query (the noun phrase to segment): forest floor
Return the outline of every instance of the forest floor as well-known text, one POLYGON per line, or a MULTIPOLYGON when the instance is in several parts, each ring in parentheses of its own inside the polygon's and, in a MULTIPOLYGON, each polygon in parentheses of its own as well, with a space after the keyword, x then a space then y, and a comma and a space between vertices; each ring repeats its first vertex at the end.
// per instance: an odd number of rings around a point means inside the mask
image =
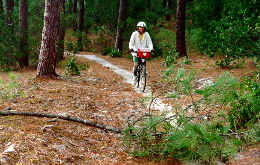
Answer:
MULTIPOLYGON (((12 99, 7 99, 0 101, 0 110, 9 109, 18 111, 50 113, 73 116, 116 128, 124 128, 128 117, 132 115, 138 116, 147 113, 146 106, 142 104, 143 95, 135 90, 132 85, 124 81, 122 77, 118 75, 110 69, 95 62, 83 58, 77 57, 77 62, 81 64, 87 63, 88 67, 82 71, 80 76, 73 76, 56 80, 48 79, 35 79, 36 72, 35 69, 25 69, 21 71, 14 72, 22 83, 22 89, 25 96, 12 99)), ((0 119, 0 164, 21 164, 25 165, 34 164, 86 164, 93 165, 100 164, 104 165, 109 164, 145 164, 149 165, 158 164, 169 164, 176 165, 183 164, 179 161, 173 160, 169 160, 165 162, 158 162, 151 160, 134 158, 127 153, 120 139, 122 135, 73 122, 64 121, 59 119, 55 120, 44 118, 13 116, 2 117, 0 119)), ((195 69, 198 73, 198 79, 208 79, 215 80, 222 72, 229 71, 233 75, 239 78, 243 75, 250 74, 254 68, 253 64, 249 60, 244 64, 242 68, 232 69, 221 69, 215 65, 215 60, 199 54, 190 54, 191 65, 187 65, 186 69, 195 69)), ((168 87, 161 82, 161 76, 166 68, 162 64, 163 60, 158 58, 148 61, 147 65, 148 75, 148 84, 155 95, 161 93, 165 94, 159 97, 166 103, 172 102, 166 99, 165 95, 168 87)), ((260 147, 258 144, 253 146, 249 146, 228 164, 239 165, 260 164, 260 147)), ((132 63, 131 59, 125 58, 113 58, 96 54, 98 56, 121 68, 131 72, 132 68, 132 63)), ((64 64, 61 64, 56 70, 58 74, 64 76, 64 64)), ((7 81, 8 73, 1 73, 0 78, 7 81)), ((82 55, 94 53, 81 52, 82 55)), ((188 104, 188 101, 183 100, 183 104, 188 104)))

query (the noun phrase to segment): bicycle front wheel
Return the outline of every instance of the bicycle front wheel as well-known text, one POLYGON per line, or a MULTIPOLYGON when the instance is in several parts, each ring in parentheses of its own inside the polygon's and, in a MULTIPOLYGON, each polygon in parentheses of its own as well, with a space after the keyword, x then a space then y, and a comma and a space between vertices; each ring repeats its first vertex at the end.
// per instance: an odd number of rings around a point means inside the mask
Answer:
POLYGON ((140 83, 141 89, 144 93, 146 86, 147 77, 146 68, 144 64, 143 67, 141 68, 140 79, 140 83))

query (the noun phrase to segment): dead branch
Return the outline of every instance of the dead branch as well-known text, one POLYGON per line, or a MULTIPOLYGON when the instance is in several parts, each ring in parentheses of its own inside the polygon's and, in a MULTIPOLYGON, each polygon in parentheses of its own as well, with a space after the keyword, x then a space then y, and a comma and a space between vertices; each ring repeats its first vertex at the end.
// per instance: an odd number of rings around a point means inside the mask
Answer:
POLYGON ((63 115, 49 114, 40 113, 30 112, 19 112, 11 110, 9 111, 0 111, 0 116, 8 116, 12 115, 25 116, 42 117, 51 118, 56 118, 64 120, 69 121, 80 123, 90 126, 105 130, 121 134, 122 132, 122 130, 117 128, 112 128, 114 127, 107 126, 93 122, 91 121, 78 118, 67 115, 63 115))

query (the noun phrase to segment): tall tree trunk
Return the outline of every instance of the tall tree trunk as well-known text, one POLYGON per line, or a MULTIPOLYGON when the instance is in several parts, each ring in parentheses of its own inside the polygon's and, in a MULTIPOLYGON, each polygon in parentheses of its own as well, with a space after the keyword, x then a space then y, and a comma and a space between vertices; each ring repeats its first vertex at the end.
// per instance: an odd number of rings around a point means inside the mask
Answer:
POLYGON ((3 2, 4 1, 0 0, 0 17, 3 13, 3 2))
POLYGON ((167 21, 170 21, 171 17, 170 16, 169 9, 172 5, 171 6, 172 2, 171 0, 163 0, 163 8, 165 9, 166 13, 165 17, 167 21))
POLYGON ((6 20, 6 24, 11 26, 12 22, 11 14, 13 10, 14 6, 14 0, 5 0, 5 4, 6 10, 5 8, 6 20))
POLYGON ((73 13, 75 18, 73 23, 74 27, 73 28, 75 32, 77 29, 77 23, 76 19, 77 15, 77 0, 74 0, 73 3, 73 13))
POLYGON ((61 12, 61 16, 59 22, 58 40, 57 45, 57 63, 63 59, 64 59, 64 45, 65 33, 66 29, 65 24, 65 19, 64 21, 66 12, 65 9, 65 0, 62 0, 62 11, 64 12, 61 12))
POLYGON ((115 45, 115 48, 120 50, 121 52, 123 48, 122 33, 123 29, 125 25, 125 20, 127 16, 127 10, 128 0, 120 0, 119 14, 118 18, 117 29, 117 33, 115 45))
POLYGON ((37 73, 36 75, 37 77, 46 76, 51 77, 56 76, 55 67, 56 69, 56 46, 57 36, 59 25, 59 16, 60 18, 59 8, 60 0, 45 0, 44 25, 42 35, 41 49, 40 50, 39 61, 37 69, 37 73))
POLYGON ((163 8, 166 9, 167 1, 168 0, 163 0, 163 8))
POLYGON ((79 15, 78 24, 78 28, 80 35, 79 33, 78 44, 78 50, 81 51, 83 50, 82 38, 82 34, 84 27, 84 0, 79 0, 79 15))
POLYGON ((20 0, 19 3, 19 18, 20 32, 20 36, 19 49, 21 54, 18 61, 21 68, 22 68, 29 65, 28 50, 28 42, 27 44, 28 36, 28 24, 27 20, 28 14, 28 7, 27 0, 20 0))
POLYGON ((147 0, 147 8, 150 9, 151 9, 151 0, 147 0))
POLYGON ((177 0, 177 6, 176 23, 176 50, 179 54, 179 57, 187 56, 186 48, 185 35, 185 16, 186 0, 177 0))
POLYGON ((68 1, 68 13, 71 14, 72 14, 72 0, 68 0, 67 3, 68 1))

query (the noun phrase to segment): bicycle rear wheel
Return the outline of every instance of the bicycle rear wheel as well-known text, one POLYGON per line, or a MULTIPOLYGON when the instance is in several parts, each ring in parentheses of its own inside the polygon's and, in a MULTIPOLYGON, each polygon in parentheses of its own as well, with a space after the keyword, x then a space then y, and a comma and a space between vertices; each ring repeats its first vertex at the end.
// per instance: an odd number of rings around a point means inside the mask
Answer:
POLYGON ((141 76, 141 72, 140 68, 141 70, 140 66, 141 68, 140 64, 138 64, 137 69, 136 82, 137 80, 137 88, 139 88, 140 84, 141 76))

